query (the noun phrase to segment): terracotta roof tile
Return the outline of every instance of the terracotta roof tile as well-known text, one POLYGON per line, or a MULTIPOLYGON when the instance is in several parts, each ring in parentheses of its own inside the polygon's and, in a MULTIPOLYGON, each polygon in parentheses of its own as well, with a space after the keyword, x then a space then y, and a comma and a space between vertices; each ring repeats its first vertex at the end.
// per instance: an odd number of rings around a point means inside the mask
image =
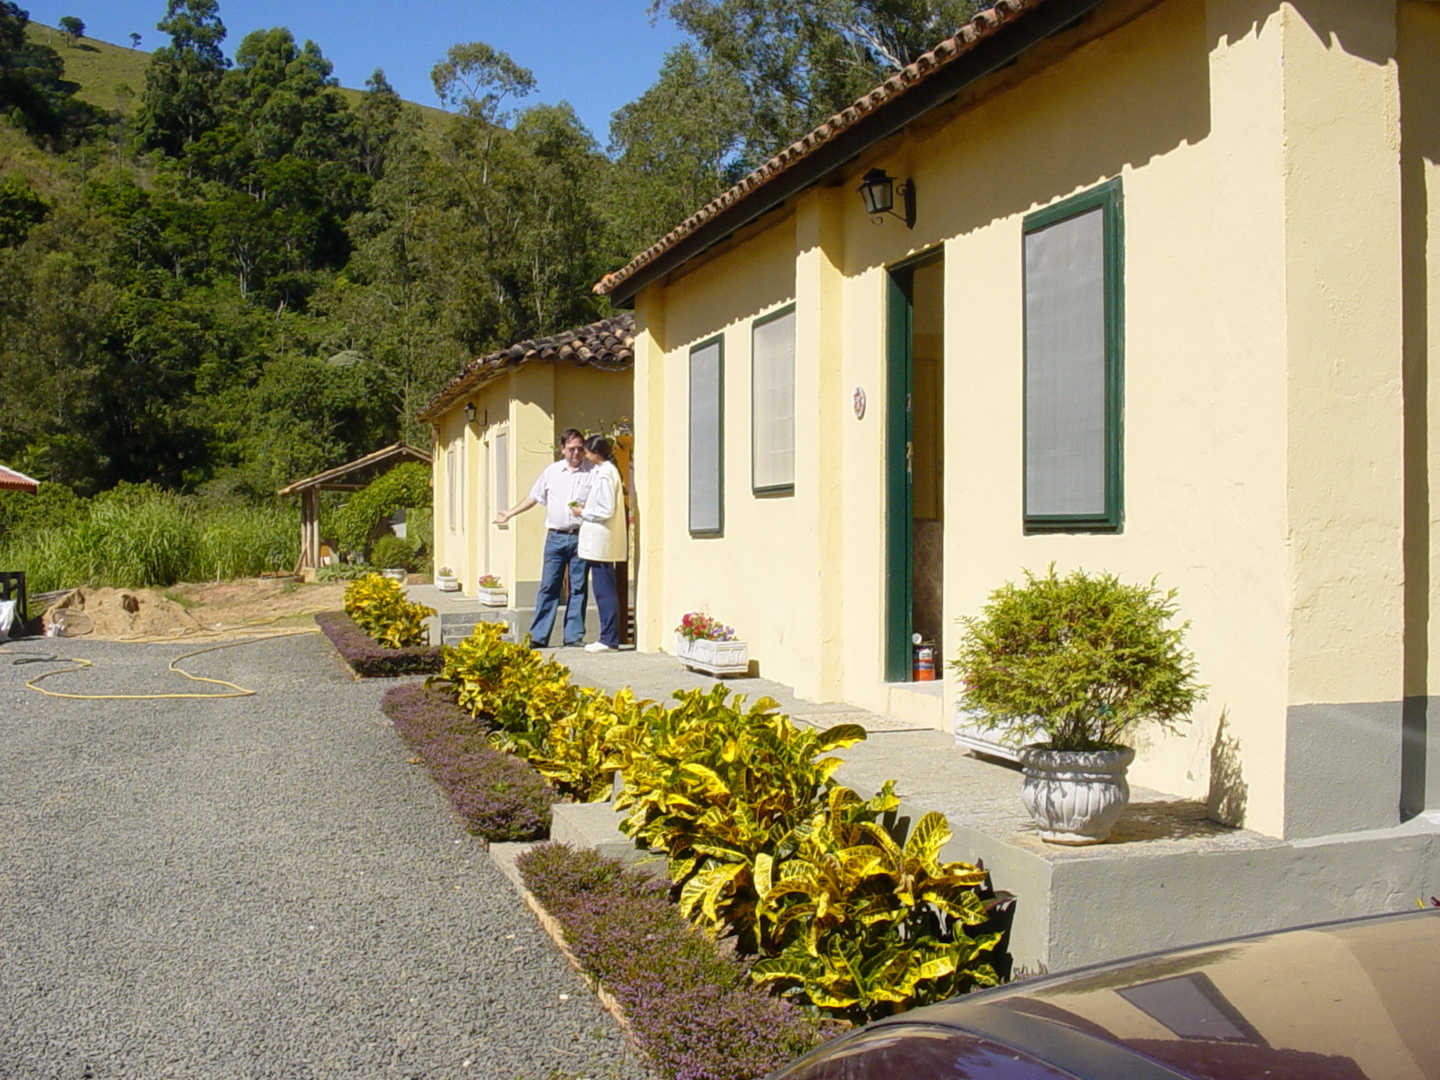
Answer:
POLYGON ((431 421, 464 396, 507 370, 532 362, 568 362, 578 366, 591 366, 610 371, 626 370, 633 366, 635 323, 632 313, 625 312, 616 316, 549 336, 520 342, 472 360, 436 394, 416 416, 421 421, 431 421))
POLYGON ((0 490, 14 490, 35 493, 39 482, 17 470, 11 469, 0 465, 0 490))
POLYGON ((692 215, 624 267, 605 276, 593 286, 596 293, 609 294, 643 268, 653 262, 719 214, 752 195, 856 123, 880 110, 920 83, 926 81, 1001 28, 1044 4, 1047 0, 998 0, 989 8, 978 13, 953 36, 946 39, 787 147, 692 215))

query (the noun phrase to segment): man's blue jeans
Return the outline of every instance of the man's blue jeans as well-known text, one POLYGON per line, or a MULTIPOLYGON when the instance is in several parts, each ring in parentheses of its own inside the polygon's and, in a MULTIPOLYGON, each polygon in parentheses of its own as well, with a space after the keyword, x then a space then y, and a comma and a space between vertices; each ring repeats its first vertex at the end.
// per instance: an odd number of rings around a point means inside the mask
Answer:
POLYGON ((547 530, 544 552, 542 574, 530 631, 531 645, 538 648, 548 646, 567 568, 569 572, 570 592, 565 615, 563 639, 565 645, 579 645, 584 639, 587 596, 586 563, 577 556, 578 532, 569 533, 547 530))

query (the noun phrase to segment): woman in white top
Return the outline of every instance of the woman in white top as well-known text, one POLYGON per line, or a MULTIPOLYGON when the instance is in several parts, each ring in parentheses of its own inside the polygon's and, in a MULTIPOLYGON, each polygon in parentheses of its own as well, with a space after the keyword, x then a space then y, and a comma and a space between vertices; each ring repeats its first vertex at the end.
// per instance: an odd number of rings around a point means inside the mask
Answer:
POLYGON ((623 490, 618 469, 612 464, 612 441, 603 435, 591 435, 585 441, 585 455, 591 466, 589 492, 582 506, 571 507, 581 521, 578 542, 578 555, 589 567, 591 591, 597 605, 600 622, 600 640, 586 646, 587 651, 610 651, 620 644, 620 606, 615 577, 615 563, 627 559, 627 532, 623 490))

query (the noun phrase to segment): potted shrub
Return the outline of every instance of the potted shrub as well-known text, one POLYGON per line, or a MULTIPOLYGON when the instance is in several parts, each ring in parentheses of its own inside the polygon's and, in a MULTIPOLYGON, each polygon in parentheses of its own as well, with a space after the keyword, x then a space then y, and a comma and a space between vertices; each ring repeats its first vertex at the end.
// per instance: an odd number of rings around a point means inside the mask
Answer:
POLYGON ((442 566, 435 571, 434 585, 441 591, 458 591, 460 587, 459 581, 449 566, 442 566))
POLYGON ((1027 572, 1024 585, 1008 583, 993 593, 979 617, 962 619, 965 630, 953 667, 961 683, 960 702, 982 728, 997 731, 1002 742, 1021 746, 1019 758, 1024 776, 1022 798, 1046 841, 1079 844, 1104 841, 1129 800, 1126 771, 1135 754, 1124 738, 1134 727, 1149 722, 1173 731, 1205 696, 1205 688, 1196 682, 1193 656, 1183 644, 1188 623, 1170 625, 1176 611, 1174 590, 1162 594, 1154 584, 1126 585, 1110 574, 1090 575, 1080 569, 1060 578, 1052 565, 1042 578, 1027 572))
POLYGON ((507 590, 502 581, 496 575, 487 573, 478 579, 478 595, 481 603, 486 606, 499 607, 505 607, 508 602, 507 590))
POLYGON ((732 628, 701 612, 692 612, 684 615, 675 629, 676 639, 676 654, 687 667, 714 676, 749 674, 748 644, 737 639, 732 628))
POLYGON ((370 556, 371 563, 382 568, 381 573, 383 577, 403 583, 417 564, 416 552, 414 546, 403 539, 392 534, 386 534, 377 539, 371 547, 370 556))

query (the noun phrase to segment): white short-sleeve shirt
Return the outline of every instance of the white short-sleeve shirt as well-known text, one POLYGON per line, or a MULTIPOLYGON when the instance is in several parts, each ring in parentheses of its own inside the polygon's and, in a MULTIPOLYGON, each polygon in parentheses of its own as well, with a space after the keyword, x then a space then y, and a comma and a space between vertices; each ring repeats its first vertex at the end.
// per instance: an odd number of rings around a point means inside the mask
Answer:
POLYGON ((580 519, 571 512, 570 503, 575 502, 583 505, 589 493, 591 464, 586 460, 573 470, 564 459, 553 462, 543 470, 530 491, 530 497, 545 507, 545 517, 547 529, 569 532, 578 531, 580 519))

